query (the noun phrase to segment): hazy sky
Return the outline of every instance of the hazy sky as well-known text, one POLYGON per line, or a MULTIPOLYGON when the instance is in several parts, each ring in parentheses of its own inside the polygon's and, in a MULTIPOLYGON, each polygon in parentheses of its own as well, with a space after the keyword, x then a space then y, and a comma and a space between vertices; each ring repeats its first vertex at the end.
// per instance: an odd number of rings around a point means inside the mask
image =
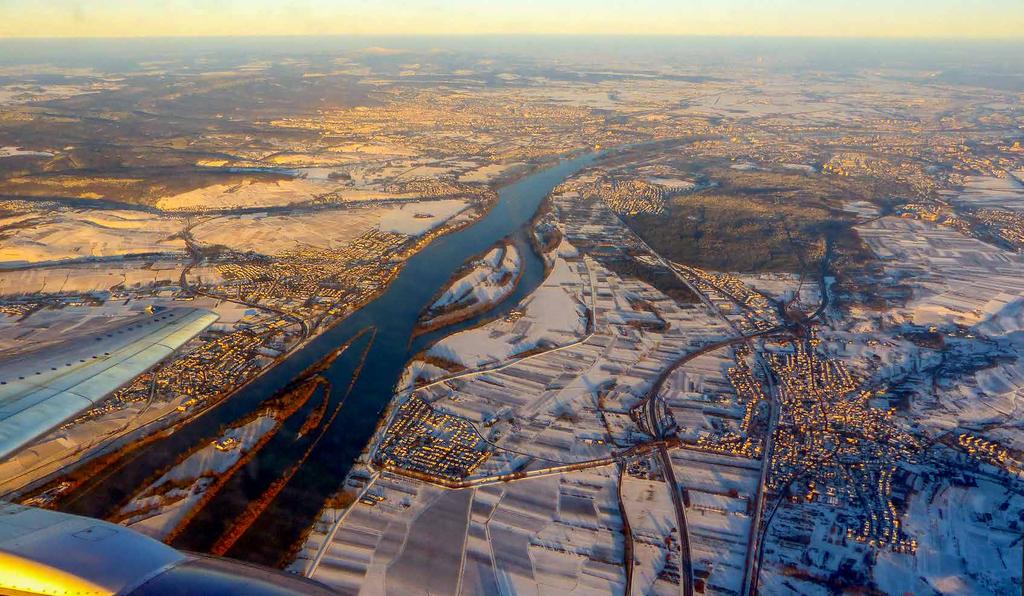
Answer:
POLYGON ((797 36, 1024 38, 1024 0, 0 0, 0 37, 109 36, 356 34, 473 34, 480 33, 740 35, 797 36))

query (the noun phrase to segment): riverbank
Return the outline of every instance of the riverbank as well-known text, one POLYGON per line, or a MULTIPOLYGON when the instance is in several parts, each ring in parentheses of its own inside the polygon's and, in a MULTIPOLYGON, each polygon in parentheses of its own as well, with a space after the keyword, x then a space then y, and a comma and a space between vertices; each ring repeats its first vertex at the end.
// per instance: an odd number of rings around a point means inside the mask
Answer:
POLYGON ((409 244, 392 259, 394 265, 376 290, 343 307, 339 314, 307 320, 283 311, 278 311, 266 305, 244 303, 227 296, 208 293, 197 288, 191 290, 210 298, 236 303, 285 316, 303 327, 301 338, 290 346, 269 364, 241 383, 225 390, 215 398, 203 401, 184 410, 177 399, 169 402, 142 425, 126 427, 113 435, 100 437, 82 452, 68 454, 61 458, 40 463, 31 469, 22 469, 17 478, 6 478, 1 488, 6 498, 32 498, 47 492, 54 500, 51 504, 57 506, 108 468, 129 457, 136 451, 154 441, 159 441, 212 412, 293 356, 383 294, 401 271, 407 260, 437 239, 459 231, 486 217, 498 202, 498 192, 487 193, 488 200, 473 205, 455 215, 439 227, 418 236, 411 236, 409 244), (57 486, 66 487, 61 491, 54 491, 57 486), (84 467, 86 473, 78 473, 84 467))
MULTIPOLYGON (((246 480, 234 482, 230 491, 223 491, 207 509, 210 513, 192 522, 178 541, 200 551, 211 549, 227 520, 238 519, 249 502, 263 497, 274 481, 290 474, 286 487, 275 495, 226 553, 230 556, 275 565, 317 515, 324 501, 336 492, 357 457, 370 440, 410 355, 410 337, 423 308, 463 262, 522 228, 534 216, 542 200, 567 177, 591 163, 594 157, 587 155, 535 173, 499 191, 499 199, 488 214, 471 225, 437 238, 406 261, 387 289, 373 301, 314 338, 205 415, 165 439, 149 444, 90 484, 65 509, 70 512, 100 517, 107 514, 111 503, 119 503, 157 469, 223 424, 245 415, 319 359, 364 328, 373 327, 379 331, 362 366, 355 356, 344 356, 322 373, 335 389, 353 386, 344 399, 338 390, 332 392, 330 408, 338 408, 301 467, 291 470, 295 460, 276 452, 293 448, 279 441, 263 449, 246 468, 246 480)), ((515 294, 529 292, 543 280, 542 264, 525 276, 515 294)))
POLYGON ((413 333, 414 337, 467 320, 499 304, 511 295, 522 278, 524 265, 522 256, 513 239, 503 239, 485 253, 477 256, 454 273, 451 279, 424 311, 413 333))

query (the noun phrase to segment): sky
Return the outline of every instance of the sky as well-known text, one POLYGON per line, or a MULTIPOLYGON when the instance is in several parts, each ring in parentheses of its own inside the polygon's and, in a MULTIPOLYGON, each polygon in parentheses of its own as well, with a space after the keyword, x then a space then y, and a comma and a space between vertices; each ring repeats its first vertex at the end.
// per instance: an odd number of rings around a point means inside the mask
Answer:
POLYGON ((0 0, 0 37, 110 37, 312 35, 359 34, 370 35, 577 34, 842 37, 1024 39, 1024 0, 0 0))

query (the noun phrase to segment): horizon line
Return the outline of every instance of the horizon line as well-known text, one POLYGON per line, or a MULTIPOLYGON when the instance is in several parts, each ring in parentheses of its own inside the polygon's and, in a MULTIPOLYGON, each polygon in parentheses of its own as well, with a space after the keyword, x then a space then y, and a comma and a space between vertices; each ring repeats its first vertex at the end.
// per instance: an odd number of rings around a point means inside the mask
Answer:
POLYGON ((520 38, 538 37, 559 38, 625 38, 648 39, 754 39, 777 40, 850 40, 879 41, 1024 42, 1024 32, 1018 35, 983 36, 965 35, 911 35, 901 36, 879 35, 845 35, 799 34, 793 35, 730 33, 623 33, 601 32, 527 32, 443 33, 360 33, 306 33, 250 34, 225 33, 215 34, 121 35, 70 35, 64 36, 42 35, 0 35, 0 41, 35 40, 57 40, 61 41, 175 39, 228 39, 353 38, 520 38))

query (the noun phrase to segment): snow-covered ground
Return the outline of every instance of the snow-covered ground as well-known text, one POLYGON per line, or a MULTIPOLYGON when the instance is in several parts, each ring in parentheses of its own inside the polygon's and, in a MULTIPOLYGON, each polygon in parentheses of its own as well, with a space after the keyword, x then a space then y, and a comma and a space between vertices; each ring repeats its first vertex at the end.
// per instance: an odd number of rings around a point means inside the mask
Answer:
POLYGON ((141 212, 124 210, 59 210, 18 215, 10 218, 0 218, 0 227, 13 226, 4 232, 8 235, 0 246, 0 268, 35 263, 99 257, 113 257, 144 253, 184 253, 185 245, 184 240, 172 237, 184 227, 178 219, 141 212))
MULTIPOLYGON (((1020 354, 1024 346, 1024 258, 967 236, 949 227, 918 220, 884 217, 856 228, 863 239, 882 261, 888 283, 897 284, 910 293, 905 305, 895 301, 887 311, 850 307, 843 318, 819 329, 824 349, 845 361, 870 384, 881 387, 896 386, 909 397, 899 415, 931 438, 965 431, 1011 449, 1023 449, 1024 365, 1019 358, 993 358, 997 354, 1020 354), (931 339, 912 339, 927 330, 931 339)), ((783 507, 773 524, 777 534, 768 550, 768 558, 794 562, 815 576, 814 583, 781 571, 762 574, 763 590, 811 593, 822 590, 824 579, 841 575, 840 562, 874 556, 863 569, 883 593, 1003 594, 1020 592, 1022 559, 1021 528, 1024 504, 1010 472, 998 477, 996 469, 940 445, 917 457, 939 462, 935 467, 904 464, 910 476, 906 512, 901 515, 902 530, 917 542, 916 553, 870 548, 830 533, 842 512, 817 502, 783 507), (786 541, 789 534, 810 535, 810 547, 786 541)), ((1013 186, 1000 178, 970 182, 970 199, 976 206, 1013 186)))
POLYGON ((690 553, 696 576, 706 578, 705 594, 742 594, 745 559, 752 522, 750 513, 757 493, 761 461, 731 456, 678 450, 671 453, 671 461, 678 482, 686 493, 689 503, 686 507, 687 526, 690 539, 690 553))
POLYGON ((1024 298, 1024 257, 963 235, 951 228, 923 221, 892 217, 885 217, 856 228, 862 239, 877 254, 893 277, 913 286, 913 296, 907 309, 900 311, 909 321, 919 325, 940 324, 957 324, 972 326, 995 316, 1013 303, 1024 298))
POLYGON ((488 164, 466 172, 460 175, 458 179, 460 182, 477 183, 488 183, 502 175, 512 172, 524 166, 519 163, 510 163, 508 164, 488 164))
MULTIPOLYGON (((184 260, 155 259, 151 261, 108 261, 93 263, 82 263, 60 267, 42 267, 6 270, 0 269, 0 296, 30 294, 35 292, 50 293, 105 292, 120 286, 127 288, 147 286, 176 285, 186 264, 184 260)), ((220 277, 214 267, 203 266, 190 271, 193 276, 199 276, 205 281, 216 281, 220 277)))
POLYGON ((357 238, 368 230, 378 226, 381 220, 382 210, 373 208, 355 208, 336 210, 325 210, 309 213, 281 214, 258 213, 215 217, 203 220, 192 228, 193 237, 201 244, 225 246, 240 252, 254 251, 261 254, 276 255, 301 247, 309 247, 321 249, 337 249, 357 238))
POLYGON ((481 258, 470 263, 468 272, 451 283, 432 305, 427 309, 427 318, 423 323, 427 327, 444 314, 480 305, 488 305, 498 303, 514 290, 521 264, 521 258, 519 252, 513 244, 506 243, 492 249, 481 258))
POLYGON ((469 202, 459 199, 444 199, 432 201, 413 202, 385 210, 381 215, 379 227, 380 231, 399 233, 414 236, 419 236, 445 223, 467 208, 469 202))
POLYGON ((429 349, 428 354, 471 368, 497 363, 543 344, 562 345, 579 340, 586 332, 586 306, 583 301, 583 292, 588 283, 586 269, 581 263, 571 263, 559 258, 550 273, 538 289, 523 301, 519 307, 522 317, 515 320, 505 319, 493 322, 481 327, 464 331, 443 339, 429 349))
MULTIPOLYGON (((199 244, 224 246, 242 252, 252 251, 269 255, 277 255, 299 248, 338 249, 370 230, 376 229, 418 237, 444 224, 472 218, 468 201, 459 199, 410 202, 396 206, 372 206, 288 214, 255 213, 212 217, 199 220, 190 231, 199 244)), ((185 258, 185 241, 178 235, 187 225, 181 217, 126 210, 87 210, 62 209, 24 213, 0 218, 0 227, 6 236, 0 246, 0 269, 37 263, 148 254, 179 254, 185 258)))
POLYGON ((317 196, 333 190, 339 185, 332 181, 298 179, 270 181, 250 181, 237 184, 216 184, 161 198, 156 203, 157 208, 170 211, 181 210, 205 210, 278 206, 311 201, 317 196))
POLYGON ((690 179, 669 177, 652 176, 647 178, 647 182, 665 187, 669 192, 682 192, 691 190, 696 187, 696 182, 690 179))
POLYGON ((678 569, 678 533, 675 529, 675 512, 669 487, 660 474, 657 463, 652 460, 641 460, 627 467, 635 473, 623 475, 621 490, 622 501, 634 540, 634 594, 679 594, 679 586, 664 580, 665 576, 661 573, 668 563, 678 569), (648 467, 660 476, 656 479, 644 478, 638 473, 648 467))
POLYGON ((606 467, 460 491, 450 491, 385 473, 368 488, 367 497, 351 507, 326 546, 327 533, 335 526, 339 511, 326 509, 292 568, 338 589, 370 595, 390 593, 481 594, 598 594, 621 593, 624 587, 623 542, 617 504, 615 467, 606 467), (398 543, 405 548, 389 548, 398 543))
MULTIPOLYGON (((937 365, 942 355, 938 351, 919 348, 891 334, 908 324, 948 331, 956 324, 972 328, 972 337, 959 339, 942 350, 948 359, 955 344, 959 352, 980 357, 996 349, 992 341, 1015 347, 1017 354, 1024 345, 1024 257, 958 233, 950 228, 917 220, 887 217, 857 228, 865 242, 882 258, 888 276, 909 287, 912 293, 907 305, 883 313, 854 311, 845 331, 834 335, 844 345, 836 347, 855 364, 860 363, 863 371, 866 362, 879 377, 913 374, 937 365), (988 337, 989 343, 978 342, 974 336, 988 337)), ((930 378, 923 378, 911 406, 917 421, 937 429, 951 429, 959 425, 988 425, 988 435, 1011 447, 1024 448, 1019 426, 1024 412, 1024 362, 1020 358, 995 360, 982 370, 957 376, 933 389, 930 378)))
POLYGON ((784 302, 788 302, 795 299, 804 306, 814 306, 820 303, 820 286, 817 280, 813 279, 802 280, 800 276, 789 273, 769 273, 751 274, 731 273, 737 278, 749 286, 762 293, 784 302))
POLYGON ((941 479, 913 495, 906 517, 906 530, 918 539, 918 548, 915 556, 885 551, 879 553, 874 579, 884 592, 892 594, 916 593, 971 594, 1010 594, 1020 592, 1022 577, 1022 521, 1018 515, 1024 508, 1024 498, 988 480, 979 480, 977 486, 958 486, 941 479))
MULTIPOLYGON (((434 409, 473 422, 498 449, 479 469, 479 475, 500 474, 530 463, 527 453, 541 461, 571 462, 606 456, 616 444, 628 444, 639 430, 628 413, 651 387, 656 374, 682 354, 730 334, 727 325, 700 307, 683 308, 642 281, 620 278, 589 258, 570 262, 558 258, 552 274, 561 284, 538 289, 526 302, 521 319, 501 320, 450 337, 436 345, 451 351, 429 353, 443 360, 454 360, 469 369, 458 381, 436 384, 417 393, 434 409), (573 335, 562 331, 544 336, 551 342, 542 353, 518 361, 512 358, 524 345, 537 346, 537 340, 527 341, 535 325, 541 331, 554 329, 555 318, 529 320, 531 299, 558 292, 565 296, 565 310, 578 325, 573 335), (654 312, 642 311, 663 323, 656 327, 640 326, 633 304, 637 298, 650 305, 654 312), (584 305, 593 305, 593 334, 586 334, 584 305), (599 416, 593 406, 599 399, 603 409, 599 416), (581 301, 568 300, 578 291, 581 301), (560 267, 567 268, 564 277, 558 276, 560 267)), ((415 361, 407 371, 404 386, 412 385, 416 375, 434 375, 440 370, 415 361)))
POLYGON ((851 201, 844 203, 843 210, 865 218, 875 217, 879 215, 879 209, 873 204, 866 201, 851 201))
POLYGON ((956 200, 965 206, 976 207, 989 207, 1024 211, 1024 184, 1009 174, 1005 177, 985 176, 969 176, 965 181, 965 187, 963 192, 956 196, 956 200))
POLYGON ((240 427, 228 429, 217 441, 198 450, 141 491, 117 513, 121 524, 156 538, 162 538, 171 532, 190 513, 219 474, 223 474, 234 465, 265 435, 273 429, 277 422, 273 416, 264 415, 240 427), (219 449, 218 444, 231 446, 226 449, 219 449))

